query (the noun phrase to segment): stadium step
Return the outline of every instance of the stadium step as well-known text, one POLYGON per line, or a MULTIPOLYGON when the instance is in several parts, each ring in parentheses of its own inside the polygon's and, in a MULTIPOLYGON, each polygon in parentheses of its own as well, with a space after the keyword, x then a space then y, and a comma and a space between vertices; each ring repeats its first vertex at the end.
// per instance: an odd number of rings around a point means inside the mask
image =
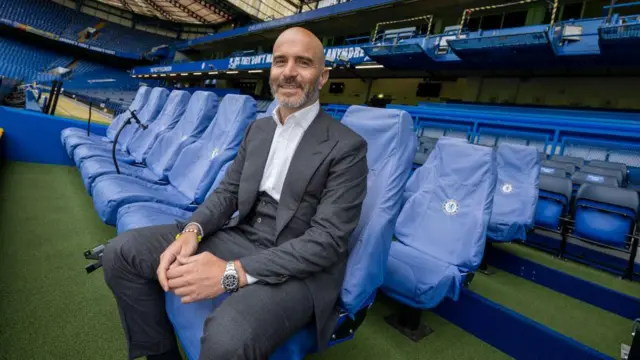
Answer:
POLYGON ((470 289, 476 293, 524 316, 613 358, 618 358, 620 353, 620 344, 630 342, 631 321, 620 316, 581 301, 501 270, 492 268, 494 274, 490 276, 478 274, 470 285, 470 289))

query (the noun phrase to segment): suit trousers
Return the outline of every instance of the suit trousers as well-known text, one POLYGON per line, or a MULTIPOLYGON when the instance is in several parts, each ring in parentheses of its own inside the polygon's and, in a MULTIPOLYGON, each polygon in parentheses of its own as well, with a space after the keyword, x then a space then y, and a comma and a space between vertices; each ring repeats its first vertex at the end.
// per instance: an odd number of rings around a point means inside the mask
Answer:
MULTIPOLYGON (((164 293, 158 282, 156 274, 160 255, 174 240, 179 230, 176 225, 163 225, 137 229, 121 234, 109 243, 103 254, 103 263, 105 280, 115 296, 128 345, 130 359, 167 352, 177 346, 172 326, 166 315, 164 293)), ((303 280, 292 278, 280 284, 271 285, 260 282, 245 287, 230 296, 206 319, 203 331, 200 359, 267 359, 272 352, 298 330, 311 322, 313 318, 313 300, 311 294, 303 280)), ((241 229, 235 227, 221 230, 201 241, 197 253, 208 251, 224 260, 234 260, 261 251, 264 247, 247 238, 241 229)))

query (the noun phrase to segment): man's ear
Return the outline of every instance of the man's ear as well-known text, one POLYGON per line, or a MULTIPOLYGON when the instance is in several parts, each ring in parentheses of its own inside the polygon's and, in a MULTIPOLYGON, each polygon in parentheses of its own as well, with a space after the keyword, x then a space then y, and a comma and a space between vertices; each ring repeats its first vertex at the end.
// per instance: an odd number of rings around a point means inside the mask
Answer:
POLYGON ((320 78, 318 82, 318 90, 321 90, 322 88, 327 82, 329 78, 329 69, 325 67, 324 67, 321 73, 320 78))

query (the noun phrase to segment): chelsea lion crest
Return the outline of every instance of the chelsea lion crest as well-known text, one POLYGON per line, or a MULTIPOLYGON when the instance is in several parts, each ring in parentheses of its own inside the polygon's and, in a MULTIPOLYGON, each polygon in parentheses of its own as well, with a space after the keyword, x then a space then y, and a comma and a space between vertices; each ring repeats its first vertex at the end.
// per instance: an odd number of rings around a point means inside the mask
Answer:
POLYGON ((450 200, 447 200, 443 203, 442 208, 443 212, 447 215, 456 215, 459 210, 459 205, 457 201, 452 199, 448 199, 450 200))
POLYGON ((506 194, 508 194, 512 192, 513 190, 513 185, 508 183, 504 183, 501 187, 501 191, 506 194))

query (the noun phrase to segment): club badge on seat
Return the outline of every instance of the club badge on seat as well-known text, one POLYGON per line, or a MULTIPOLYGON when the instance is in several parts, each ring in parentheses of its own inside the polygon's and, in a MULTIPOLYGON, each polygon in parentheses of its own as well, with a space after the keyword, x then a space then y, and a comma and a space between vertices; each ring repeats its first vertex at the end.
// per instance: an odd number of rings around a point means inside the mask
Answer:
POLYGON ((450 200, 447 200, 443 203, 442 208, 445 214, 448 215, 456 215, 459 210, 459 205, 457 201, 452 199, 448 199, 450 200))
POLYGON ((504 183, 501 187, 501 191, 505 194, 508 194, 512 192, 513 190, 513 185, 508 183, 504 183))

